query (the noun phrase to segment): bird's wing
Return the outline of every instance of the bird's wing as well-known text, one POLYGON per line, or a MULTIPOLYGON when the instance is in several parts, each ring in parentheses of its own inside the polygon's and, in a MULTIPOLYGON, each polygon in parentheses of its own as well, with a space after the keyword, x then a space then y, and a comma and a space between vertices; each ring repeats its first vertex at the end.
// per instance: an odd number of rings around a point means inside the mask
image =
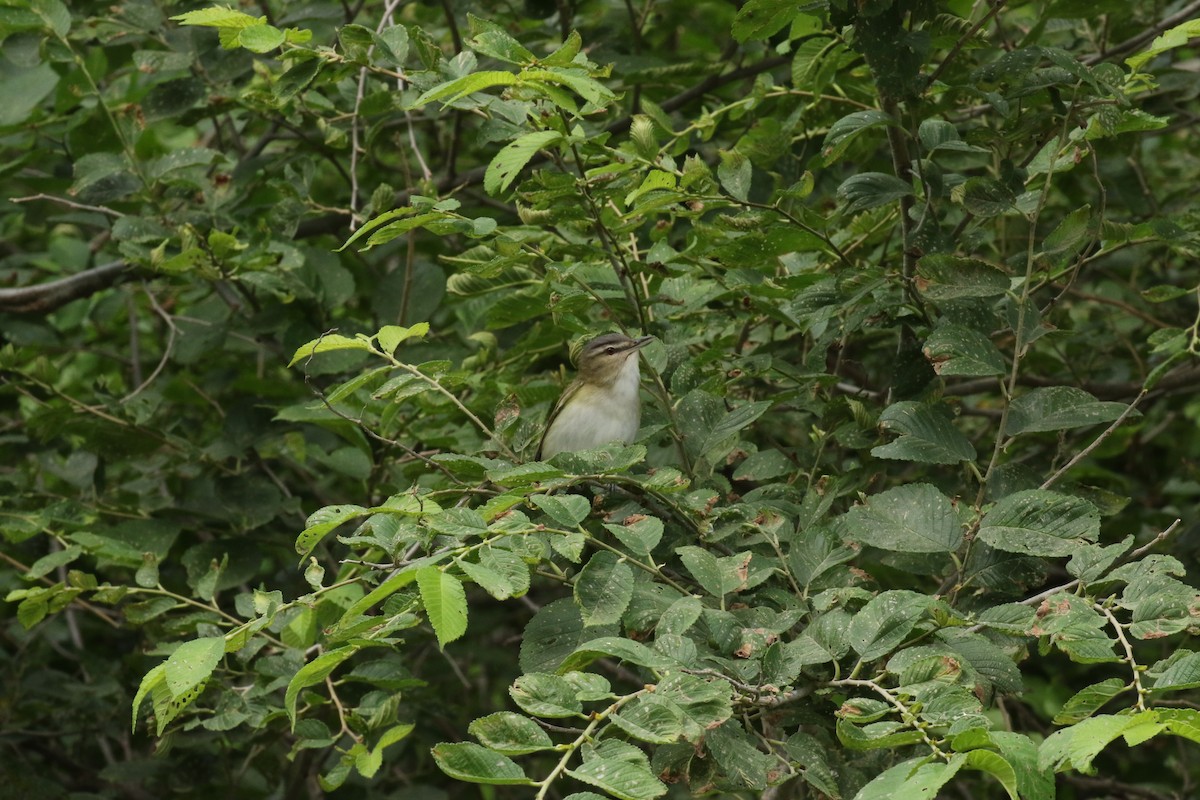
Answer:
POLYGON ((569 399, 577 393, 582 385, 582 381, 577 379, 571 382, 560 396, 554 406, 547 418, 541 439, 535 456, 535 460, 541 460, 546 437, 558 416, 567 403, 569 399))

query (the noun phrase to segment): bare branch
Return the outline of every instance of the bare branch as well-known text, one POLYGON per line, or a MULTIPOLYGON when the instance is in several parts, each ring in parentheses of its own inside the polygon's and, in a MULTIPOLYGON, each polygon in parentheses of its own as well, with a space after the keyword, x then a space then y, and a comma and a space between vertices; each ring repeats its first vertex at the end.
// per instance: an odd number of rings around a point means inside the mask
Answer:
POLYGON ((0 311, 15 313, 48 313, 76 299, 88 296, 115 283, 128 265, 123 261, 117 261, 95 267, 74 275, 32 286, 0 289, 0 311))

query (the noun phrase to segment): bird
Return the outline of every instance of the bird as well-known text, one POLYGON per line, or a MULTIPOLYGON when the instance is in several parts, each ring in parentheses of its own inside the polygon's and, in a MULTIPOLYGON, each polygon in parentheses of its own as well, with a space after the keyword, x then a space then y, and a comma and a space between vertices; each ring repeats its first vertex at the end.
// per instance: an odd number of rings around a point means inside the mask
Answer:
POLYGON ((592 339, 584 345, 579 356, 577 376, 560 397, 550 415, 536 458, 541 461, 563 452, 589 449, 613 442, 630 443, 635 437, 640 425, 640 385, 639 350, 655 338, 651 336, 632 338, 620 333, 606 333, 592 339))

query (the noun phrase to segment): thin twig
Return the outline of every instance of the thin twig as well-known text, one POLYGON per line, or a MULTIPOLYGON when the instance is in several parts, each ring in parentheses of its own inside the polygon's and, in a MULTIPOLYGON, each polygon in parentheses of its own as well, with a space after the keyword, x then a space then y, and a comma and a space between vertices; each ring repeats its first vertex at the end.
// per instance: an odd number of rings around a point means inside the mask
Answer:
POLYGON ((1132 414, 1136 407, 1149 391, 1143 388, 1136 398, 1127 407, 1092 443, 1078 453, 1058 470, 1043 482, 1041 489, 1047 489, 1067 472, 1091 453, 1105 440, 1132 414))
POLYGON ((178 330, 170 316, 157 302, 147 286, 143 282, 143 287, 147 297, 154 311, 164 322, 167 326, 168 332, 168 340, 158 364, 151 374, 130 393, 119 402, 123 403, 131 400, 157 379, 165 367, 173 352, 178 330))
POLYGON ((116 218, 124 217, 123 213, 104 206, 84 204, 45 193, 41 193, 23 197, 10 197, 9 201, 13 203, 24 203, 42 200, 53 202, 73 209, 101 213, 116 218))
POLYGON ((1139 711, 1146 711, 1145 698, 1148 692, 1141 683, 1141 670, 1138 665, 1133 652, 1132 646, 1125 635, 1123 626, 1107 606, 1099 603, 1093 603, 1093 608, 1101 612, 1109 621, 1113 628, 1115 633, 1125 652, 1125 661, 1128 665, 1133 676, 1132 682, 1137 694, 1136 706, 1139 711))

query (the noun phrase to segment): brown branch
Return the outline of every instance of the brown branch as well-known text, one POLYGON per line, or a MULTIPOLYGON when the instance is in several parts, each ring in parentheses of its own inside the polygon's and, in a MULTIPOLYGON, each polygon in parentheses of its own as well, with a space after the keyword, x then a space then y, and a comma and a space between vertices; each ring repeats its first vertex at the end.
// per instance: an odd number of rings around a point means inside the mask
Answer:
MULTIPOLYGON (((1142 381, 1112 382, 1085 382, 1077 384, 1080 388, 1100 399, 1111 400, 1129 399, 1137 396, 1143 388, 1142 381)), ((1200 364, 1190 364, 1171 371, 1155 384, 1153 394, 1158 395, 1180 390, 1200 387, 1200 364)), ((995 390, 996 378, 980 378, 947 385, 943 391, 943 396, 964 396, 995 390)), ((1023 375, 1018 378, 1018 385, 1034 387, 1046 387, 1063 385, 1063 381, 1034 376, 1023 375)))
POLYGON ((123 261, 117 261, 92 268, 80 273, 33 286, 0 289, 0 312, 23 313, 48 313, 73 300, 90 295, 117 282, 128 265, 123 261))
POLYGON ((1200 13, 1200 0, 1196 0, 1153 26, 1103 52, 1082 59, 1082 63, 1089 66, 1121 56, 1139 49, 1166 30, 1189 20, 1200 13))

